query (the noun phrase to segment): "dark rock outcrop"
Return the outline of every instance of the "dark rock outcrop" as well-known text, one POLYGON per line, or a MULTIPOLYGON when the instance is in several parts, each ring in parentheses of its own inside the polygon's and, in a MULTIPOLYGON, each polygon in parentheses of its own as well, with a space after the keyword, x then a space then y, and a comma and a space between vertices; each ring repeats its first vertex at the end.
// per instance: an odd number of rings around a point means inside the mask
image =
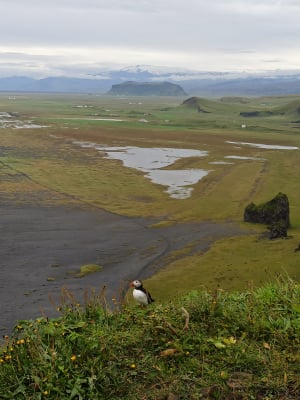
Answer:
POLYGON ((290 226, 289 209, 289 203, 287 195, 279 192, 273 199, 265 203, 258 205, 251 203, 247 206, 244 212, 244 221, 246 222, 259 223, 269 225, 268 228, 270 232, 270 239, 282 237, 287 237, 287 230, 290 226))

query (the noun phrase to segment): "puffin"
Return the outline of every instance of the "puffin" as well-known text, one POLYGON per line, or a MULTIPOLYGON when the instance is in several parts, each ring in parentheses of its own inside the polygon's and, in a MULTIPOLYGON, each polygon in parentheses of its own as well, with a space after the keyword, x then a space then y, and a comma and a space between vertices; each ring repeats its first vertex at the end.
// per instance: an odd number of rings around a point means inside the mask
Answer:
POLYGON ((142 306, 150 304, 155 301, 154 300, 151 295, 143 286, 143 285, 142 281, 138 280, 133 280, 130 285, 133 289, 133 297, 138 304, 142 306))

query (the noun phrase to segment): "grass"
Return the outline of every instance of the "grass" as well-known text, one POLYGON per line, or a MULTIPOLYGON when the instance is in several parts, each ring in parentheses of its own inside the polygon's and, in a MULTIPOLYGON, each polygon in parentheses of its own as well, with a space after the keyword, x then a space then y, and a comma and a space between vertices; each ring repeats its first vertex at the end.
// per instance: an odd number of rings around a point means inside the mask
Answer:
MULTIPOLYGON (((251 202, 258 204, 268 201, 279 192, 287 194, 290 202, 291 240, 273 244, 256 240, 265 227, 259 228, 243 224, 249 235, 217 242, 207 253, 188 257, 189 249, 182 249, 174 257, 180 261, 167 260, 162 274, 168 277, 166 293, 172 293, 173 285, 168 284, 184 274, 184 269, 190 270, 181 284, 183 291, 200 284, 210 288, 218 284, 223 269, 231 263, 238 273, 230 274, 232 280, 221 280, 225 288, 240 289, 252 278, 255 285, 270 277, 262 272, 253 274, 253 270, 241 267, 249 264, 255 254, 255 264, 259 268, 268 262, 267 269, 271 275, 281 273, 283 267, 295 280, 300 280, 299 272, 295 266, 296 255, 292 250, 300 243, 300 222, 299 201, 300 183, 298 175, 300 151, 277 151, 230 144, 226 141, 247 142, 300 146, 299 130, 290 122, 296 119, 297 107, 299 100, 297 96, 282 96, 252 99, 227 98, 215 100, 199 99, 201 107, 207 109, 210 113, 200 113, 195 108, 180 105, 184 99, 172 98, 140 98, 130 99, 77 95, 23 95, 10 102, 4 94, 0 96, 0 106, 3 111, 19 112, 19 119, 26 120, 33 117, 42 124, 51 127, 40 129, 1 129, 0 190, 1 200, 18 203, 23 202, 51 205, 60 204, 103 208, 114 213, 131 217, 154 218, 157 227, 181 222, 228 221, 242 225, 244 208, 251 202), (171 199, 162 186, 154 184, 140 171, 123 167, 120 161, 106 159, 94 149, 83 149, 73 144, 74 139, 114 146, 170 147, 199 149, 208 151, 207 157, 180 160, 168 168, 200 168, 211 172, 195 186, 191 197, 184 200, 171 199), (86 121, 93 113, 100 117, 112 114, 124 119, 124 123, 113 124, 105 121, 86 121), (226 159, 234 164, 210 164, 216 161, 221 161, 228 155, 255 157, 262 160, 238 160, 226 159), (241 117, 239 112, 260 111, 261 117, 241 117), (79 104, 88 104, 94 108, 73 108, 79 104), (141 116, 150 121, 146 125, 137 121, 141 116), (68 122, 61 118, 81 118, 68 122), (272 251, 275 246, 280 246, 281 252, 272 251), (273 116, 268 115, 267 111, 275 112, 273 116), (281 254, 285 257, 282 265, 281 254), (246 129, 240 127, 245 123, 246 129)), ((151 277, 150 284, 160 285, 161 275, 151 277)))
POLYGON ((101 271, 103 267, 99 265, 93 264, 87 264, 89 265, 84 265, 80 267, 80 272, 76 274, 76 277, 81 278, 82 278, 89 274, 101 271))
POLYGON ((277 283, 268 283, 255 290, 250 288, 246 291, 227 293, 221 290, 211 291, 192 291, 187 295, 164 303, 156 302, 144 310, 132 305, 115 303, 120 312, 111 313, 107 310, 104 292, 87 295, 84 304, 79 305, 70 293, 65 292, 61 309, 61 317, 56 319, 40 318, 33 321, 20 321, 11 337, 4 337, 0 353, 0 395, 2 399, 105 399, 148 400, 167 399, 171 393, 183 400, 210 399, 271 400, 298 399, 300 394, 299 365, 300 335, 300 286, 290 280, 278 279, 277 283))
MULTIPOLYGON (((226 141, 247 142, 300 146, 300 137, 297 125, 299 96, 283 96, 249 99, 230 98, 213 100, 199 99, 199 105, 209 113, 198 112, 194 107, 181 106, 182 98, 135 98, 132 103, 128 99, 79 95, 17 95, 15 101, 8 101, 6 94, 0 94, 1 111, 20 113, 18 119, 26 121, 33 118, 35 122, 50 127, 41 129, 1 129, 0 194, 2 202, 97 207, 126 216, 151 218, 156 227, 189 221, 230 221, 241 226, 247 234, 216 241, 206 253, 191 254, 194 242, 178 250, 166 260, 164 268, 145 282, 157 301, 147 309, 137 309, 133 304, 120 304, 114 299, 118 313, 109 313, 104 293, 87 295, 85 304, 78 304, 70 293, 64 292, 65 300, 61 306, 61 317, 57 319, 40 318, 34 321, 20 321, 12 335, 4 339, 0 352, 0 397, 4 399, 87 399, 164 400, 172 393, 181 399, 272 400, 298 399, 300 395, 299 367, 300 298, 299 252, 294 251, 300 244, 299 181, 299 151, 278 151, 230 145, 226 141), (184 200, 171 199, 160 186, 152 183, 139 171, 123 167, 120 162, 106 159, 93 149, 82 149, 73 144, 74 139, 114 146, 172 147, 208 150, 208 157, 181 160, 169 168, 200 168, 212 171, 194 187, 193 196, 184 200), (279 192, 287 193, 290 203, 291 228, 288 239, 271 241, 260 237, 266 228, 242 223, 244 208, 251 202, 258 204, 272 199, 279 192), (255 157, 263 160, 234 160, 234 164, 210 164, 215 161, 221 161, 228 155, 255 157), (119 124, 91 119, 113 116, 125 120, 119 124), (243 117, 239 112, 257 112, 256 117, 243 117), (282 274, 292 279, 276 280, 282 274), (87 103, 89 108, 73 107, 87 103), (147 119, 149 123, 139 123, 140 118, 147 119)), ((88 264, 79 271, 84 275, 99 268, 88 264)))
POLYGON ((160 292, 160 300, 167 300, 175 296, 187 294, 190 290, 194 290, 201 287, 206 290, 213 290, 219 287, 226 291, 239 290, 247 290, 248 286, 260 287, 265 282, 271 281, 282 275, 287 275, 298 281, 300 280, 299 271, 299 252, 294 252, 300 241, 299 236, 285 239, 270 240, 266 238, 260 238, 259 232, 253 232, 252 235, 248 235, 226 238, 215 242, 207 252, 184 256, 177 260, 167 263, 164 268, 145 281, 151 292, 160 292))

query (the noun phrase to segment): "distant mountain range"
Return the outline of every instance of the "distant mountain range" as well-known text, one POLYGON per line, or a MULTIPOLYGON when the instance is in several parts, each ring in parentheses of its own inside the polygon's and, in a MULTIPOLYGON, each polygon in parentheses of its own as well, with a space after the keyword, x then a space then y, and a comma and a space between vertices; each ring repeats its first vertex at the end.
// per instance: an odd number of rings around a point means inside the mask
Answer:
POLYGON ((24 76, 15 76, 0 78, 0 91, 5 92, 44 92, 105 94, 111 91, 113 85, 121 84, 129 81, 139 83, 144 83, 167 82, 179 85, 188 95, 197 95, 205 97, 238 96, 256 96, 271 95, 300 94, 300 71, 294 72, 295 73, 280 71, 262 74, 255 74, 219 72, 203 72, 154 67, 148 66, 137 66, 116 70, 104 70, 95 75, 86 78, 58 77, 49 77, 41 79, 36 79, 24 76))

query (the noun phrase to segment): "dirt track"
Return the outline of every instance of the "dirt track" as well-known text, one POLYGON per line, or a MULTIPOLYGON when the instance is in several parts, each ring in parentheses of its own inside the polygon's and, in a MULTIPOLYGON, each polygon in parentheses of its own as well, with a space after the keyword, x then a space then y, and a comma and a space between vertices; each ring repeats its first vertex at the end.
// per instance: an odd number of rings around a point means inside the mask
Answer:
POLYGON ((228 224, 198 223, 183 224, 162 228, 150 228, 151 221, 122 217, 97 209, 84 209, 75 207, 23 205, 18 206, 6 204, 1 206, 0 211, 1 240, 0 261, 0 282, 1 296, 0 335, 10 333, 14 325, 21 319, 31 319, 43 315, 51 317, 56 315, 55 308, 49 299, 49 293, 58 303, 62 287, 68 288, 80 300, 85 289, 93 287, 98 291, 106 284, 108 300, 119 295, 121 289, 128 288, 128 281, 134 278, 145 278, 163 266, 163 258, 169 253, 183 247, 188 243, 195 242, 194 251, 207 249, 213 240, 239 232, 238 228, 228 224), (80 266, 92 263, 104 266, 102 271, 80 278, 75 278, 80 266))

